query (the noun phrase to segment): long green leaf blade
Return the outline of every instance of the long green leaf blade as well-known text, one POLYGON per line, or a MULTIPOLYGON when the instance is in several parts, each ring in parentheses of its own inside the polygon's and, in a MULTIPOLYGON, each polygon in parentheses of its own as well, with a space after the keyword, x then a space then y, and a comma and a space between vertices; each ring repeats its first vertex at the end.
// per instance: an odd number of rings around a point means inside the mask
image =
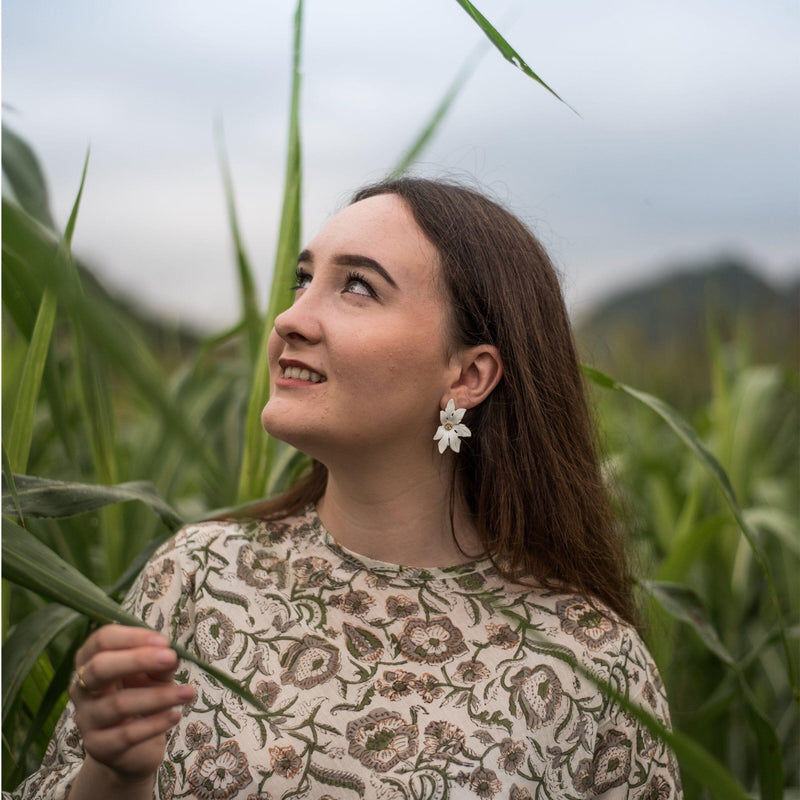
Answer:
POLYGON ((261 321, 257 301, 256 288, 250 261, 245 250, 238 221, 232 178, 225 145, 221 121, 217 128, 217 147, 230 228, 233 241, 237 265, 242 309, 242 317, 250 361, 254 363, 258 353, 261 332, 261 321))
POLYGON ((389 180, 397 179, 407 172, 428 145, 446 116, 455 100, 461 92, 464 86, 475 70, 487 47, 485 43, 481 44, 467 59, 443 97, 430 119, 401 157, 389 176, 389 180))
POLYGON ((302 180, 300 126, 300 104, 303 0, 298 0, 294 21, 293 65, 288 150, 282 210, 271 292, 258 357, 254 363, 246 424, 244 451, 240 470, 237 503, 262 497, 265 491, 275 448, 275 441, 265 434, 260 423, 260 412, 269 397, 268 341, 276 316, 289 305, 301 239, 301 190, 302 180))
POLYGON ((56 317, 57 301, 54 292, 48 289, 44 292, 23 368, 8 439, 8 457, 13 470, 18 473, 26 470, 33 436, 34 418, 56 317))
POLYGON ((522 58, 500 34, 481 12, 468 0, 456 0, 469 16, 473 19, 489 40, 499 51, 505 59, 538 83, 560 101, 571 108, 559 95, 536 74, 522 58))
POLYGON ((59 634, 81 618, 76 612, 63 606, 51 604, 32 613, 19 623, 3 645, 2 652, 2 686, 3 724, 11 709, 13 701, 30 671, 44 648, 59 634))
MULTIPOLYGON (((46 598, 73 609, 99 623, 116 623, 148 628, 142 620, 124 610, 86 577, 65 562, 27 531, 4 518, 2 531, 3 577, 46 598)), ((199 658, 173 641, 170 645, 180 657, 193 662, 259 711, 268 712, 263 704, 245 687, 225 673, 199 658)))
MULTIPOLYGON (((143 503, 154 511, 171 531, 177 530, 183 523, 182 518, 158 493, 152 483, 145 481, 129 482, 110 486, 53 480, 34 476, 14 475, 19 510, 26 516, 44 518, 63 518, 93 511, 102 507, 122 502, 137 501, 143 503)), ((3 514, 16 514, 13 495, 3 490, 3 514)))

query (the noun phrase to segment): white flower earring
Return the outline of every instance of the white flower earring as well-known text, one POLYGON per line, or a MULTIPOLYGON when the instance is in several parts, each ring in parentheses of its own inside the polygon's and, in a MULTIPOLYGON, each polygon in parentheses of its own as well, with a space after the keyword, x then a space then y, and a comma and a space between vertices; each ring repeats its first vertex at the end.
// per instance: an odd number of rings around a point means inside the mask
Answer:
POLYGON ((466 411, 465 407, 456 409, 454 400, 450 398, 445 409, 440 411, 440 424, 433 438, 438 442, 439 452, 443 454, 448 446, 456 453, 460 452, 460 437, 471 437, 471 432, 467 426, 460 423, 466 411))

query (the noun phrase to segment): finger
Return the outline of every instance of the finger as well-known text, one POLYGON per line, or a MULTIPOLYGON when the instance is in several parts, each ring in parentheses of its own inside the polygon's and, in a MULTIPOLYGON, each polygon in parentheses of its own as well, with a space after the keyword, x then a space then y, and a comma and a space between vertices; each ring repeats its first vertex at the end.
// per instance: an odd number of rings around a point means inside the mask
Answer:
POLYGON ((90 730, 84 736, 84 743, 87 751, 97 760, 106 762, 118 757, 131 748, 156 736, 160 736, 174 726, 181 719, 181 713, 177 710, 171 709, 160 713, 144 717, 127 719, 124 723, 114 727, 90 730))
POLYGON ((117 726, 135 717, 146 717, 156 715, 191 701, 195 695, 193 687, 186 685, 138 689, 127 689, 113 692, 89 702, 84 703, 76 715, 76 721, 82 730, 102 729, 117 726))
POLYGON ((177 665, 177 655, 174 650, 164 647, 139 647, 122 650, 111 650, 99 652, 79 667, 82 685, 73 684, 73 689, 76 693, 93 695, 101 692, 113 682, 128 679, 140 680, 143 675, 157 675, 161 681, 170 679, 177 665))
POLYGON ((75 664, 79 666, 87 662, 95 655, 100 652, 110 650, 119 650, 145 646, 166 648, 170 645, 166 637, 149 629, 132 626, 125 626, 113 624, 101 627, 90 636, 76 653, 75 664))

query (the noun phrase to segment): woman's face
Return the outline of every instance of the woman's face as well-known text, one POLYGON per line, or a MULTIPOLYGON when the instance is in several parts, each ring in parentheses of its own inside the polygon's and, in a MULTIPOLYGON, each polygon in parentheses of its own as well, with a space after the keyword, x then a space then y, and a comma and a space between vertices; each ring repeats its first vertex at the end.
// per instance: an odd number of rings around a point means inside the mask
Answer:
POLYGON ((299 256, 296 299, 291 307, 277 317, 269 342, 270 398, 261 415, 265 430, 326 463, 338 454, 356 450, 365 454, 409 452, 415 447, 435 447, 432 437, 438 423, 440 406, 457 371, 448 357, 446 339, 446 305, 437 281, 439 256, 434 246, 427 240, 400 197, 386 193, 350 205, 335 216, 299 256))

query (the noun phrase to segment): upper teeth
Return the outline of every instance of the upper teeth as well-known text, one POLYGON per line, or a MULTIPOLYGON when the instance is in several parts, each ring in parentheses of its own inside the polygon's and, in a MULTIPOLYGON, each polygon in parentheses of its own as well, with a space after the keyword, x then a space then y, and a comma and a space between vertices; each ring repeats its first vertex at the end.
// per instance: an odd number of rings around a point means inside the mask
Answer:
POLYGON ((322 382, 326 379, 320 374, 307 369, 294 366, 289 366, 284 369, 283 376, 290 379, 297 379, 314 382, 322 382))

